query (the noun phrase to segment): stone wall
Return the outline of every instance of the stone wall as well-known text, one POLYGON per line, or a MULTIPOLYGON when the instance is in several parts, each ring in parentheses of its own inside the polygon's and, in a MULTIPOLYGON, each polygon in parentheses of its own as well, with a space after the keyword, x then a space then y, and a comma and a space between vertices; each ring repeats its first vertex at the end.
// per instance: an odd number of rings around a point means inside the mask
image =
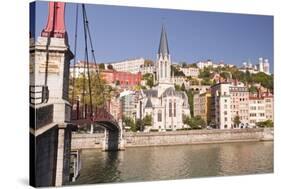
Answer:
MULTIPOLYGON (((273 140, 273 129, 236 129, 234 130, 195 130, 185 131, 163 132, 137 133, 124 133, 125 147, 155 146, 168 145, 198 144, 209 143, 233 142, 244 141, 254 141, 269 140, 273 140)), ((72 149, 102 148, 103 138, 104 140, 104 134, 78 134, 72 133, 72 149)))
POLYGON ((56 176, 55 172, 56 168, 57 153, 58 139, 58 130, 56 125, 42 134, 36 137, 32 134, 30 132, 30 184, 35 187, 41 187, 52 186, 55 184, 56 176))

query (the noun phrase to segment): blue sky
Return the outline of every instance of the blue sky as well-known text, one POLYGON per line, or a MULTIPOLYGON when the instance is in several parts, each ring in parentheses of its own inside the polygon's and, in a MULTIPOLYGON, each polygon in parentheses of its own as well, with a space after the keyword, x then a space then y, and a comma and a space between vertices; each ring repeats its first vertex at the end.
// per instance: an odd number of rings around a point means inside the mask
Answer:
MULTIPOLYGON (((191 63, 201 60, 211 59, 216 62, 221 61, 241 66, 243 61, 251 60, 252 63, 257 63, 259 57, 264 57, 269 59, 271 66, 271 72, 273 69, 273 17, 271 16, 221 13, 205 12, 196 11, 178 10, 114 6, 108 6, 88 4, 86 8, 93 40, 96 58, 97 62, 109 62, 141 57, 155 60, 160 38, 161 26, 164 22, 167 33, 170 52, 173 62, 178 62, 183 61, 191 63)), ((72 51, 74 47, 75 15, 76 4, 66 3, 65 22, 72 51)), ((36 6, 36 14, 35 37, 39 36, 47 21, 48 7, 48 2, 37 1, 36 6)), ((83 31, 81 5, 79 8, 79 20, 77 58, 79 60, 84 59, 84 52, 83 31)), ((31 26, 34 27, 33 22, 31 19, 31 26)))

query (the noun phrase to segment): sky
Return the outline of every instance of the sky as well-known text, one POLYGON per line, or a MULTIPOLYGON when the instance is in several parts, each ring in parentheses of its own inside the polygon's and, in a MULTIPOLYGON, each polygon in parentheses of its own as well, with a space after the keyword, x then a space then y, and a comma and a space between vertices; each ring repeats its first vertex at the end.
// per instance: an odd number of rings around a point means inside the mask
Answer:
MULTIPOLYGON (((226 63, 242 66, 242 62, 250 60, 253 64, 257 63, 259 57, 269 58, 271 72, 273 69, 273 16, 221 13, 196 11, 146 8, 86 4, 86 8, 97 63, 105 63, 142 57, 147 59, 156 60, 156 56, 159 44, 162 24, 164 24, 167 32, 168 41, 171 57, 173 62, 182 62, 193 63, 199 61, 210 59, 216 62, 222 61, 226 63)), ((30 19, 31 33, 37 38, 46 24, 48 12, 48 2, 37 1, 35 14, 32 10, 31 14, 35 19, 30 19)), ((65 12, 65 23, 70 45, 70 49, 74 52, 75 19, 76 15, 76 4, 67 2, 65 12)), ((83 31, 81 6, 79 4, 77 61, 84 59, 84 48, 85 48, 83 31)))

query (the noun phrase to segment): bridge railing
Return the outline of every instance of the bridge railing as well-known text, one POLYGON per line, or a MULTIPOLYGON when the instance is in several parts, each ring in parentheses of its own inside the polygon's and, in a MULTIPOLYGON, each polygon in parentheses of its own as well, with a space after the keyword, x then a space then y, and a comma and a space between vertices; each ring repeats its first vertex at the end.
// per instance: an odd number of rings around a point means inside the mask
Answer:
POLYGON ((89 106, 87 104, 83 106, 80 106, 78 101, 78 103, 77 103, 72 106, 71 119, 74 120, 86 119, 90 119, 92 115, 91 114, 89 106))

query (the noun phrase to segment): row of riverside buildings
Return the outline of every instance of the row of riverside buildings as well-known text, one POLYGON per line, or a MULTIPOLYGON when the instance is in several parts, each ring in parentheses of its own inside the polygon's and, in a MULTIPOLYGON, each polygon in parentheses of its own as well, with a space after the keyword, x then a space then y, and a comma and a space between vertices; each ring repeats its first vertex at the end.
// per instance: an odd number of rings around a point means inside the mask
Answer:
MULTIPOLYGON (((162 27, 160 42, 155 63, 147 61, 143 58, 132 59, 104 64, 104 68, 100 69, 96 64, 90 63, 90 70, 95 71, 99 70, 103 79, 110 85, 120 86, 116 96, 111 99, 110 106, 111 114, 118 119, 124 116, 133 118, 135 120, 142 119, 146 116, 152 116, 151 130, 164 131, 182 129, 187 127, 182 120, 183 116, 191 116, 190 111, 190 106, 186 92, 175 90, 175 84, 180 86, 184 85, 186 89, 194 91, 194 116, 199 116, 203 118, 207 124, 220 129, 224 129, 254 127, 257 122, 274 119, 273 114, 273 94, 264 91, 254 94, 250 93, 247 86, 237 81, 230 81, 222 80, 219 74, 215 73, 210 79, 215 81, 216 85, 202 85, 198 77, 201 69, 208 67, 214 68, 233 67, 233 64, 214 63, 210 60, 197 62, 191 66, 181 66, 178 64, 172 64, 171 56, 168 45, 167 34, 164 27, 162 27), (139 89, 133 88, 137 85, 144 85, 141 76, 148 73, 153 74, 154 78, 155 86, 149 89, 139 89), (175 77, 170 66, 174 66, 178 69, 183 72, 184 76, 179 76, 175 77), (193 84, 187 81, 185 77, 190 77, 198 79, 199 84, 193 84), (237 118, 239 123, 237 125, 237 118)), ((85 72, 85 62, 81 61, 74 66, 69 67, 72 77, 77 77, 85 72)), ((268 60, 259 59, 260 68, 258 71, 270 74, 268 60)), ((248 66, 245 70, 251 70, 248 66)))
POLYGON ((250 93, 247 86, 244 86, 243 83, 231 82, 226 82, 213 85, 207 92, 203 93, 199 93, 194 95, 194 116, 201 116, 205 120, 208 125, 214 125, 218 129, 245 128, 251 127, 255 127, 257 122, 260 122, 268 120, 274 120, 273 109, 274 111, 274 99, 272 93, 266 92, 250 93), (240 122, 239 124, 236 122, 240 122))

